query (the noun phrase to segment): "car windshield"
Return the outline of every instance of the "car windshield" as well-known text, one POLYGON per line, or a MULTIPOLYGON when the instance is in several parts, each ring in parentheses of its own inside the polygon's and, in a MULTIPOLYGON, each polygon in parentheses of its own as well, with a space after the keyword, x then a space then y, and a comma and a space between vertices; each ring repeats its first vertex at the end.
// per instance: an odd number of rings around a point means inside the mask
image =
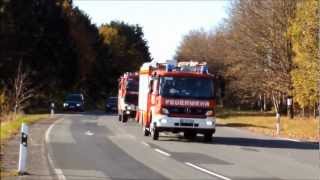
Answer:
POLYGON ((202 99, 206 99, 213 98, 214 96, 213 80, 208 78, 204 78, 184 77, 161 77, 160 80, 160 95, 164 97, 185 98, 202 99))
POLYGON ((82 101, 82 99, 80 95, 72 94, 73 95, 68 95, 65 100, 68 101, 82 101))
POLYGON ((130 79, 132 80, 128 80, 127 83, 127 90, 130 91, 138 91, 139 83, 138 79, 130 79))
POLYGON ((112 104, 116 104, 117 102, 117 98, 109 98, 107 101, 107 103, 112 104))

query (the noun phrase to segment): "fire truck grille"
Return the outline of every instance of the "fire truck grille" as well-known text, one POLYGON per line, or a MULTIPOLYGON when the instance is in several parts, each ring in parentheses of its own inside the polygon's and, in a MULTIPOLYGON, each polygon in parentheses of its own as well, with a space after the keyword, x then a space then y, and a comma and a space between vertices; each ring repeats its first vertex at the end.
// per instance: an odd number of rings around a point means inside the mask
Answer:
POLYGON ((205 115, 208 110, 209 109, 197 108, 181 107, 167 107, 167 108, 169 112, 169 116, 175 117, 173 116, 180 117, 178 116, 182 117, 186 115, 193 117, 204 118, 207 116, 205 115))

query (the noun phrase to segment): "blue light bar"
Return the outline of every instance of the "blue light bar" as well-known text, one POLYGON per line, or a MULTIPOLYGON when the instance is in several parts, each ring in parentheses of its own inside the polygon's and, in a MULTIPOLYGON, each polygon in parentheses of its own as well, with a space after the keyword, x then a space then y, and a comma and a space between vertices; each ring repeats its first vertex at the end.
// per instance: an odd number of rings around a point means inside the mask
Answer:
POLYGON ((175 66, 172 64, 166 64, 166 66, 165 67, 167 72, 171 72, 174 68, 175 66))
POLYGON ((202 73, 206 73, 207 75, 208 71, 208 66, 207 65, 203 65, 202 67, 201 65, 201 71, 202 73))

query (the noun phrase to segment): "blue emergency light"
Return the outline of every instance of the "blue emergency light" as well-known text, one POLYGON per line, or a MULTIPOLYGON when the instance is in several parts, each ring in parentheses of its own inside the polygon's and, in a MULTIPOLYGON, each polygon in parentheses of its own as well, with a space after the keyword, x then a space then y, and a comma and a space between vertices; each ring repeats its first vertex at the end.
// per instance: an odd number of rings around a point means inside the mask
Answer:
POLYGON ((172 64, 166 64, 166 66, 165 67, 167 72, 170 72, 176 67, 172 64))

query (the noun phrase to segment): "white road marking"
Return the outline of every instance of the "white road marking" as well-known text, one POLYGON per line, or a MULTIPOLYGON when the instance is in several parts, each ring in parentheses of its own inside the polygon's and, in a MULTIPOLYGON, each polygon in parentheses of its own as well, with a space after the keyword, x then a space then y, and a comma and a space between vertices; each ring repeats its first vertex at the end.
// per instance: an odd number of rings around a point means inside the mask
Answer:
POLYGON ((47 130, 45 136, 45 141, 47 145, 48 149, 48 155, 47 153, 49 163, 52 168, 53 168, 55 173, 57 176, 59 180, 66 180, 65 176, 63 174, 62 170, 58 168, 56 168, 52 159, 49 152, 50 151, 50 147, 49 146, 50 140, 49 135, 52 129, 55 125, 61 121, 63 120, 61 119, 59 120, 58 120, 52 124, 50 126, 47 130))
POLYGON ((91 136, 95 134, 93 133, 92 133, 89 129, 85 134, 89 136, 91 136))
POLYGON ((168 156, 172 156, 170 154, 166 152, 156 148, 154 149, 157 153, 158 152, 164 155, 170 157, 168 156))
POLYGON ((146 146, 149 147, 151 146, 147 143, 143 141, 141 143, 146 146))
POLYGON ((66 177, 69 177, 69 175, 71 179, 82 179, 87 178, 85 179, 107 180, 111 180, 111 177, 109 177, 102 172, 103 171, 93 170, 86 170, 68 169, 64 169, 64 173, 66 177))
POLYGON ((120 134, 118 135, 107 135, 106 137, 110 139, 131 139, 135 140, 137 138, 130 134, 120 134))
POLYGON ((185 162, 185 164, 201 171, 206 173, 217 177, 224 180, 232 180, 229 178, 216 173, 212 172, 208 170, 195 165, 189 162, 185 162))

